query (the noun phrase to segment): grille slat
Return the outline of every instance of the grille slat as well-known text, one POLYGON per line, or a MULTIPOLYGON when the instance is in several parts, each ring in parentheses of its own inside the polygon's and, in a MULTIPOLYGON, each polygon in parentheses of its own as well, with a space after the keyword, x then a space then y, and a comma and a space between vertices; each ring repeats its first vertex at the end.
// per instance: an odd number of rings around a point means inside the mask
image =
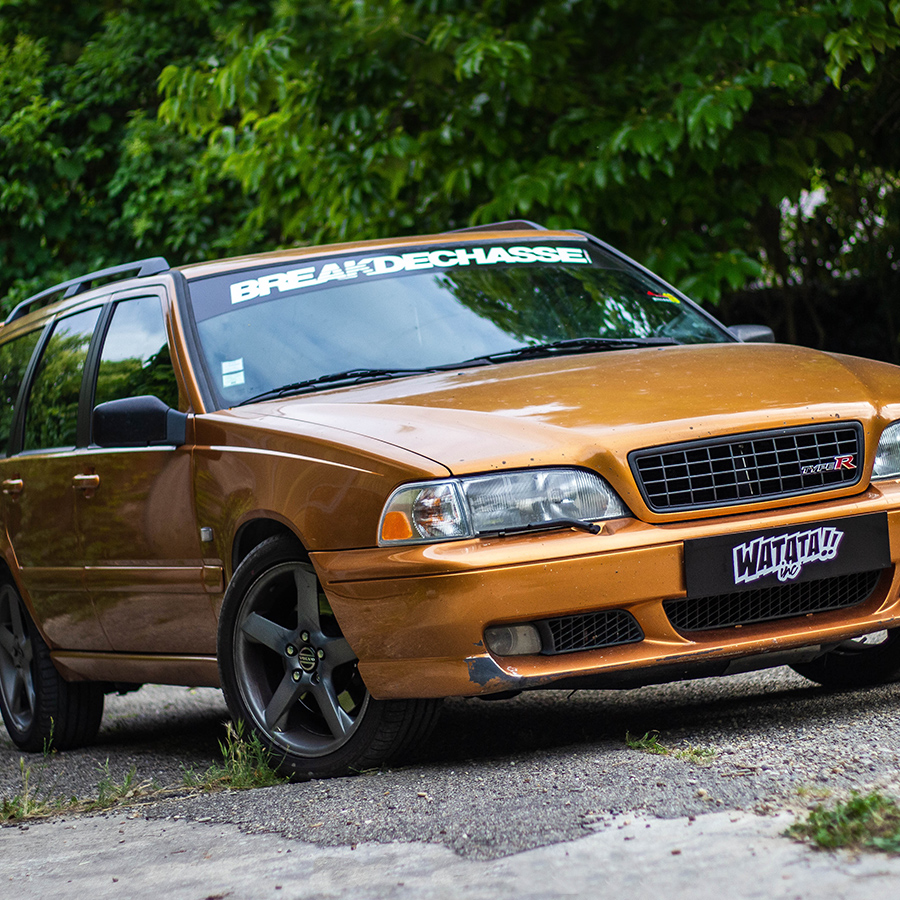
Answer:
POLYGON ((863 432, 858 422, 738 435, 635 451, 630 454, 630 463, 638 485, 650 510, 664 512, 723 506, 818 492, 854 484, 860 480, 863 467, 863 432), (835 464, 840 457, 852 457, 852 469, 845 466, 803 474, 802 467, 835 464))
POLYGON ((853 607, 865 601, 873 592, 883 571, 879 570, 838 576, 822 579, 684 600, 666 600, 663 605, 667 616, 674 627, 681 632, 699 631, 753 624, 853 607))
POLYGON ((625 610, 605 610, 595 612, 543 620, 535 623, 542 635, 545 654, 552 655, 613 646, 641 641, 645 638, 642 630, 633 616, 625 610))

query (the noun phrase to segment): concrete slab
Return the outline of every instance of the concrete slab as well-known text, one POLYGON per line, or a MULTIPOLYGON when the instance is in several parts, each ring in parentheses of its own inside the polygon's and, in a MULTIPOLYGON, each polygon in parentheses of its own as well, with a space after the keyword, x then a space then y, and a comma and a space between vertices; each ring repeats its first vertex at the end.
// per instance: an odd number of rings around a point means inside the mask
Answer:
POLYGON ((0 829, 0 896, 19 900, 127 898, 133 900, 164 897, 171 900, 359 898, 435 900, 464 896, 469 900, 520 900, 579 897, 651 896, 713 900, 727 898, 879 900, 900 894, 900 858, 820 853, 780 836, 793 816, 762 817, 740 812, 719 812, 695 818, 662 819, 620 815, 583 839, 551 845, 490 861, 460 857, 447 847, 423 843, 365 843, 350 847, 325 847, 272 835, 246 833, 232 825, 142 818, 133 813, 68 819, 0 829))

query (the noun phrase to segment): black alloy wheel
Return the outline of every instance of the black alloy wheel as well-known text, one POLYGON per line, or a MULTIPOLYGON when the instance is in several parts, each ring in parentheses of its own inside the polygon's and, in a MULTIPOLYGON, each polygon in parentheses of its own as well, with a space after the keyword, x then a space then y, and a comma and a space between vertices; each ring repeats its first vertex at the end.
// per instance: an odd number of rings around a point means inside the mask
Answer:
POLYGON ((370 768, 395 759, 425 739, 435 722, 439 700, 404 700, 378 701, 371 697, 359 673, 356 656, 343 635, 313 569, 298 542, 286 535, 267 539, 249 553, 235 572, 224 599, 219 628, 219 666, 225 698, 236 721, 247 723, 271 755, 272 762, 282 773, 299 778, 334 776, 370 768))

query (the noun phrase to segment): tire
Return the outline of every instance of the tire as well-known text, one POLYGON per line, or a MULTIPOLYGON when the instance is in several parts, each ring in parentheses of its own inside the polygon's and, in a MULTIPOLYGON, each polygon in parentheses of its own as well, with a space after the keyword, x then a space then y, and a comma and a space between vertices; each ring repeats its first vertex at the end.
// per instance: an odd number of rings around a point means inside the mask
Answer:
POLYGON ((791 666, 795 671, 807 678, 829 688, 842 689, 888 684, 900 680, 900 629, 893 629, 845 641, 819 658, 807 663, 791 666))
POLYGON ((375 700, 369 694, 359 674, 356 657, 341 632, 315 574, 299 543, 287 535, 271 537, 253 549, 237 568, 225 594, 218 630, 218 652, 220 675, 226 701, 235 721, 244 723, 270 753, 273 767, 295 779, 339 776, 373 768, 400 758, 426 739, 436 720, 440 700, 375 700))
POLYGON ((0 587, 0 711, 9 734, 18 749, 30 752, 71 749, 92 742, 98 732, 103 714, 104 693, 102 684, 90 682, 67 682, 59 674, 52 662, 49 649, 39 633, 15 587, 9 582, 1 582, 0 587))

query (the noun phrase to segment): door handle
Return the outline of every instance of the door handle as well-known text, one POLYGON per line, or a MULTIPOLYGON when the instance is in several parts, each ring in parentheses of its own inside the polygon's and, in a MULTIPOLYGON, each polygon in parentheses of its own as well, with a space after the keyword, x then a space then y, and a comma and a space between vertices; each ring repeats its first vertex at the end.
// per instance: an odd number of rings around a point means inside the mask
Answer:
POLYGON ((24 487, 24 482, 20 479, 7 479, 2 482, 1 488, 3 493, 8 495, 12 495, 21 493, 24 487))
POLYGON ((74 489, 83 491, 96 490, 100 484, 100 479, 99 475, 93 474, 81 474, 73 476, 72 485, 74 489))

